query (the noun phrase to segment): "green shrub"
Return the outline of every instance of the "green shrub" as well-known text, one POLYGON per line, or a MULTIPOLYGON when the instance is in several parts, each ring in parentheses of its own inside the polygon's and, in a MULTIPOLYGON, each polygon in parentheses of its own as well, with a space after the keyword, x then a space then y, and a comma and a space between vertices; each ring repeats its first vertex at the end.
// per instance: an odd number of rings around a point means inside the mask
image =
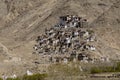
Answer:
POLYGON ((118 62, 116 68, 115 66, 115 71, 118 72, 120 72, 120 62, 118 62))
POLYGON ((1 77, 0 80, 3 80, 1 77))
POLYGON ((35 74, 30 76, 24 75, 22 79, 23 80, 44 80, 47 76, 47 74, 35 74))
POLYGON ((93 67, 92 69, 91 67, 91 72, 92 74, 97 73, 101 73, 103 71, 98 67, 93 67))
POLYGON ((92 67, 90 71, 92 74, 97 73, 110 72, 120 72, 120 62, 118 62, 117 65, 110 66, 104 67, 105 66, 99 67, 92 67))
POLYGON ((19 78, 7 78, 7 80, 22 80, 19 78))

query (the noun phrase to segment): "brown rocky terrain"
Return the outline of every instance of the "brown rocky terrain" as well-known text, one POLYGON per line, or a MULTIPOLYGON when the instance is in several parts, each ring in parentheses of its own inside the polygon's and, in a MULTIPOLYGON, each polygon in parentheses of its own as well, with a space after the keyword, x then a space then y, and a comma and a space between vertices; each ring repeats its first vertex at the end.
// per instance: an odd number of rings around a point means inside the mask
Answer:
POLYGON ((36 67, 33 63, 37 56, 33 55, 32 54, 33 48, 32 48, 35 43, 35 40, 38 35, 44 32, 44 29, 53 26, 57 23, 59 16, 69 14, 73 14, 81 16, 87 19, 89 23, 90 27, 89 28, 95 31, 96 34, 98 39, 98 43, 96 45, 97 50, 96 53, 106 56, 112 59, 116 60, 120 59, 120 35, 119 37, 120 31, 120 1, 118 0, 48 0, 20 0, 0 0, 0 70, 0 74, 5 73, 11 72, 14 73, 22 73, 26 72, 26 69, 30 69, 34 71, 35 66, 36 67))

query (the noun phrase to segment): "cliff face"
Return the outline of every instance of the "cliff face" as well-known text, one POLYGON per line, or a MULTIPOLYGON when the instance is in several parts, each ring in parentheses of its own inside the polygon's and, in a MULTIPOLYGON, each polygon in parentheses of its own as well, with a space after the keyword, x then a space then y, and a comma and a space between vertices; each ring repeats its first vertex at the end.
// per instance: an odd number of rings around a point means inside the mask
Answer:
POLYGON ((95 32, 98 38, 98 42, 96 45, 97 49, 98 49, 97 53, 99 53, 105 56, 109 56, 110 58, 115 59, 120 58, 119 56, 120 54, 120 36, 119 38, 120 30, 120 5, 120 1, 118 0, 49 0, 51 1, 45 0, 35 0, 37 1, 31 0, 0 0, 0 42, 7 48, 8 52, 11 56, 12 57, 19 57, 23 58, 23 61, 32 60, 32 58, 34 58, 31 53, 32 53, 32 46, 34 45, 34 41, 39 34, 43 33, 44 29, 55 25, 57 22, 56 20, 58 20, 59 16, 69 14, 73 14, 81 16, 87 19, 88 19, 89 24, 91 29, 93 29, 95 32))

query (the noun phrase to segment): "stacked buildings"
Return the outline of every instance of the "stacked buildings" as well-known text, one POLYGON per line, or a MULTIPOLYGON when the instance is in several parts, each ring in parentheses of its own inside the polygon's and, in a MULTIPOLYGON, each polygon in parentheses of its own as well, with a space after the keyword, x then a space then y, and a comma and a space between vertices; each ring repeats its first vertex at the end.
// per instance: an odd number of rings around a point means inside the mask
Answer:
POLYGON ((45 29, 45 32, 41 35, 38 36, 36 40, 36 45, 34 46, 35 52, 33 53, 35 53, 46 56, 48 57, 50 62, 59 62, 64 61, 64 62, 76 60, 83 61, 81 60, 92 61, 92 59, 88 53, 86 52, 90 51, 94 51, 97 49, 90 43, 92 43, 97 40, 94 33, 95 32, 87 28, 88 26, 88 24, 87 19, 82 19, 84 18, 73 15, 67 15, 65 16, 60 16, 60 18, 59 23, 49 29, 45 29))

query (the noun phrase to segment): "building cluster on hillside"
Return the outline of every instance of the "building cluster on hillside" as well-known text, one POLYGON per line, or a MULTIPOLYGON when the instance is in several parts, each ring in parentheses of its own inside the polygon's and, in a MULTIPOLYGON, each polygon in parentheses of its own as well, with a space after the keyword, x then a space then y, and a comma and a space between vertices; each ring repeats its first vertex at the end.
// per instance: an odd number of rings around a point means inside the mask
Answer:
POLYGON ((96 41, 96 37, 95 36, 94 31, 91 30, 87 28, 88 23, 87 20, 88 19, 82 19, 84 18, 73 15, 67 15, 65 16, 61 16, 58 24, 57 24, 53 27, 49 29, 45 29, 45 33, 37 37, 36 42, 37 42, 35 46, 34 45, 35 53, 36 53, 44 55, 49 55, 49 60, 52 62, 58 62, 63 61, 67 62, 67 61, 72 59, 73 61, 74 59, 74 58, 81 61, 84 60, 88 60, 86 61, 92 60, 89 54, 86 53, 89 51, 95 51, 96 49, 94 45, 90 43, 94 43, 92 42, 96 41))

